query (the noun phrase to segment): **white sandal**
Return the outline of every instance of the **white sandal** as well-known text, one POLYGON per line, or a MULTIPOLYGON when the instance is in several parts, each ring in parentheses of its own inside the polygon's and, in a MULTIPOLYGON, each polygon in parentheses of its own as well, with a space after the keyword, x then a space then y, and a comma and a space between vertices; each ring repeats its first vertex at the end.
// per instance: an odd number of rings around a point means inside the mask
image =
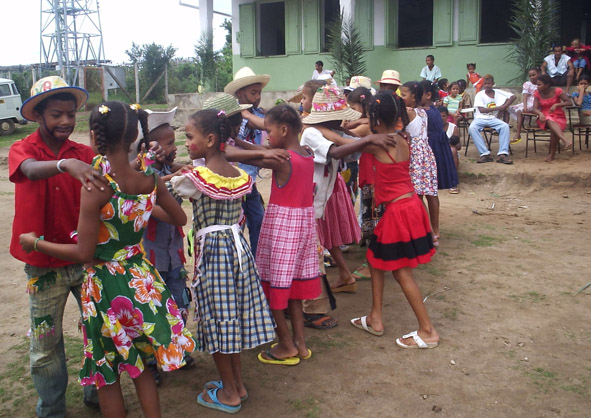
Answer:
POLYGON ((400 338, 396 339, 396 344, 400 347, 406 349, 416 349, 418 348, 423 349, 427 349, 436 348, 440 342, 426 342, 418 335, 418 331, 414 331, 410 333, 405 335, 400 338), (410 345, 405 344, 401 341, 404 339, 411 338, 411 336, 416 344, 410 345))
POLYGON ((373 335, 378 336, 382 336, 384 333, 384 331, 378 331, 374 330, 371 326, 367 324, 367 316, 363 316, 361 317, 355 318, 351 320, 351 324, 355 327, 359 329, 361 329, 373 335), (360 321, 360 324, 356 323, 356 321, 360 321))

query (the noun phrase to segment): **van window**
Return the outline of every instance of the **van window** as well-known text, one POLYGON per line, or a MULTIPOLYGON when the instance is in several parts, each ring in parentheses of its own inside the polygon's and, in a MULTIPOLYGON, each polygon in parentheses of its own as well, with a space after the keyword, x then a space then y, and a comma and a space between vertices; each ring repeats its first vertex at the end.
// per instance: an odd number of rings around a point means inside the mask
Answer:
POLYGON ((10 96, 12 95, 11 91, 10 86, 9 84, 1 84, 0 87, 0 97, 5 96, 10 96))
POLYGON ((12 84, 12 87, 13 95, 18 96, 19 94, 16 84, 12 84))

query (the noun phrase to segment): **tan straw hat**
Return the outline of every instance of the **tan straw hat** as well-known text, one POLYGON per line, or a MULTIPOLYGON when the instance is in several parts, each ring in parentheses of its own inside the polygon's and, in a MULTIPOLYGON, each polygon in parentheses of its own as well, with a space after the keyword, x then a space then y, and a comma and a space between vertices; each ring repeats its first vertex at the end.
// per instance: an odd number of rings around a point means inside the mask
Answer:
POLYGON ((379 84, 388 84, 401 85, 400 76, 398 71, 394 70, 385 70, 382 74, 382 78, 374 83, 379 84))
POLYGON ((228 94, 233 95, 240 89, 250 85, 260 83, 263 88, 267 85, 270 80, 270 75, 265 74, 261 75, 256 75, 251 68, 247 67, 243 67, 237 71, 232 82, 228 83, 224 88, 224 92, 228 94))
POLYGON ((75 97, 76 103, 76 109, 80 109, 86 102, 88 98, 88 93, 85 89, 70 86, 61 78, 57 76, 50 76, 39 80, 31 87, 31 97, 24 102, 21 108, 21 115, 26 119, 30 121, 35 121, 35 107, 44 100, 54 95, 62 93, 70 93, 75 97))
POLYGON ((212 109, 223 110, 228 118, 229 117, 244 110, 251 108, 253 104, 239 104, 234 96, 224 93, 220 93, 206 100, 203 105, 203 109, 212 109))
POLYGON ((329 86, 325 86, 317 90, 313 98, 311 113, 302 120, 304 124, 314 124, 337 120, 355 120, 361 118, 361 113, 350 108, 347 103, 345 96, 336 88, 329 86))

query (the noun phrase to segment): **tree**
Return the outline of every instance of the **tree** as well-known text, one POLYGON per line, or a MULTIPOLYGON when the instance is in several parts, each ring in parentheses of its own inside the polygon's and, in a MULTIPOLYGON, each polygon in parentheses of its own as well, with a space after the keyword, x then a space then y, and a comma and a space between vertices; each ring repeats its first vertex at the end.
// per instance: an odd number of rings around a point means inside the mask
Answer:
POLYGON ((540 65, 553 43, 558 39, 559 11, 558 1, 552 0, 514 0, 512 6, 512 14, 509 24, 518 36, 511 40, 513 47, 507 56, 508 61, 519 66, 519 75, 511 81, 523 81, 527 76, 529 69, 540 65))
MULTIPOLYGON (((155 43, 147 44, 140 46, 132 42, 132 49, 125 51, 132 63, 139 65, 140 90, 146 92, 152 84, 162 73, 176 53, 176 49, 171 45, 165 48, 155 43)), ((153 100, 161 102, 167 100, 164 97, 164 81, 162 78, 159 83, 154 88, 148 97, 153 100)))
POLYGON ((227 31, 225 44, 222 49, 218 51, 214 50, 213 37, 213 33, 203 33, 195 49, 200 76, 200 83, 207 91, 222 91, 225 85, 229 83, 232 79, 232 22, 226 18, 221 25, 227 31))
POLYGON ((366 72, 365 56, 365 52, 359 32, 355 25, 352 17, 345 19, 341 11, 338 18, 328 24, 328 50, 331 56, 330 60, 334 70, 337 79, 340 83, 344 83, 346 79, 358 75, 362 75, 366 72))

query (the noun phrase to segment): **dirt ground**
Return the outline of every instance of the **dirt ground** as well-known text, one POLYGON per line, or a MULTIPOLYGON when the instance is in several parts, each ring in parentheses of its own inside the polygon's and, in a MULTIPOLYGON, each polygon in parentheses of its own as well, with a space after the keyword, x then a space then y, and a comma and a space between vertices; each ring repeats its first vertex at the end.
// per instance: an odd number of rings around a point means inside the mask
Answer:
MULTIPOLYGON (((393 277, 385 283, 385 334, 378 338, 350 326, 349 319, 370 313, 371 291, 370 281, 360 281, 358 294, 338 294, 338 308, 331 313, 339 320, 339 327, 326 331, 307 329, 308 342, 314 356, 296 367, 266 366, 255 360, 259 349, 243 353, 244 378, 250 396, 239 414, 248 417, 282 416, 297 417, 397 417, 401 416, 490 417, 585 417, 591 409, 591 339, 590 320, 591 288, 575 295, 590 280, 586 245, 590 239, 591 189, 591 150, 559 154, 555 163, 543 163, 548 145, 539 146, 537 154, 524 155, 524 141, 513 147, 515 165, 476 164, 476 150, 472 144, 467 157, 461 157, 460 194, 441 193, 441 238, 439 250, 431 263, 415 270, 415 277, 427 299, 426 307, 442 339, 437 350, 403 350, 396 347, 394 339, 417 328, 416 319, 393 277)), ((0 151, 0 241, 5 250, 0 257, 0 292, 3 296, 0 312, 3 324, 0 330, 0 397, 3 405, 0 416, 33 416, 36 396, 29 377, 26 334, 29 327, 28 303, 22 263, 13 259, 8 251, 13 213, 14 186, 8 181, 6 148, 0 151)), ((211 357, 198 352, 196 369, 167 374, 159 392, 164 417, 224 416, 196 405, 195 399, 204 382, 218 378, 211 357)), ((64 320, 71 380, 68 392, 69 416, 99 416, 83 406, 75 372, 81 355, 81 337, 76 328, 78 314, 75 302, 70 298, 64 320)), ((125 375, 123 384, 130 418, 142 415, 130 379, 125 375)), ((352 270, 362 262, 365 252, 355 245, 346 256, 352 270)), ((260 187, 269 193, 268 173, 260 187)), ((336 269, 329 269, 329 279, 335 279, 336 269)))

